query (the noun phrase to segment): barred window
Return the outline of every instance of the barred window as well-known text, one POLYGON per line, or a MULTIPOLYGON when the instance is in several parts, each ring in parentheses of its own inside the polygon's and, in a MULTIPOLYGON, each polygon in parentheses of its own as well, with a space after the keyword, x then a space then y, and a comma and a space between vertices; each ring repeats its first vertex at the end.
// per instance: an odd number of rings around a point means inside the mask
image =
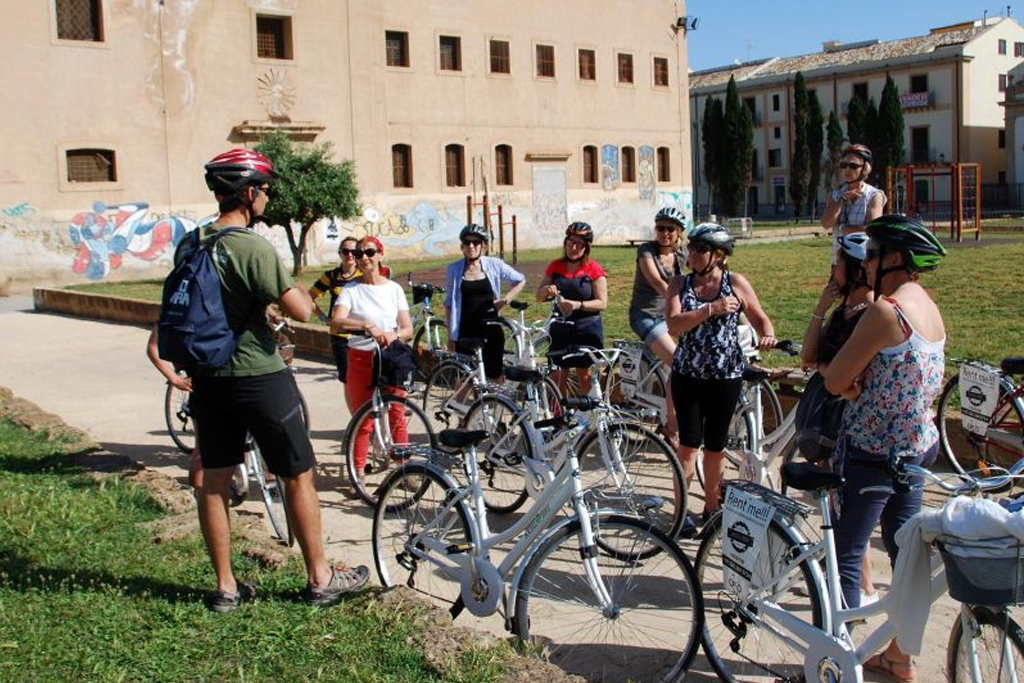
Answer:
POLYGON ((655 57, 653 61, 654 86, 667 87, 669 84, 669 66, 667 58, 655 57))
POLYGON ((510 67, 510 46, 508 41, 498 40, 489 40, 490 62, 490 71, 494 73, 509 74, 511 70, 510 67))
POLYGON ((659 182, 671 182, 670 154, 670 149, 667 147, 659 147, 657 150, 657 173, 659 182))
POLYGON ((101 0, 55 0, 57 27, 57 35, 58 39, 103 42, 103 32, 101 6, 101 0))
POLYGON ((513 185, 513 165, 512 146, 503 144, 495 147, 495 183, 498 185, 513 185))
POLYGON ((445 147, 446 181, 446 187, 461 187, 465 186, 464 146, 457 144, 450 144, 445 147))
POLYGON ((596 55, 594 50, 590 49, 580 49, 578 52, 579 76, 579 80, 596 80, 596 55))
POLYGON ((588 145, 583 148, 583 183, 597 183, 599 170, 598 159, 598 151, 596 146, 588 145))
POLYGON ((89 148, 67 150, 65 154, 67 170, 67 181, 72 182, 117 182, 116 157, 114 150, 89 148))
POLYGON ((618 53, 617 57, 618 73, 618 83, 632 84, 634 82, 633 63, 633 55, 626 53, 618 53))
POLYGON ((636 181, 636 172, 635 149, 630 146, 625 146, 621 148, 621 178, 623 182, 631 183, 636 181))
POLYGON ((536 74, 538 77, 555 78, 555 61, 554 46, 550 45, 536 45, 536 74))
POLYGON ((396 188, 409 188, 413 187, 413 174, 411 146, 406 144, 394 144, 392 148, 393 178, 393 186, 396 188))
POLYGON ((400 31, 385 31, 386 57, 386 62, 387 66, 400 67, 409 67, 408 33, 400 31))
POLYGON ((461 38, 453 36, 439 36, 439 51, 440 69, 450 71, 462 71, 461 54, 461 38))
POLYGON ((257 25, 257 56, 262 59, 275 59, 288 60, 292 59, 291 32, 291 21, 290 17, 257 15, 256 19, 257 25))

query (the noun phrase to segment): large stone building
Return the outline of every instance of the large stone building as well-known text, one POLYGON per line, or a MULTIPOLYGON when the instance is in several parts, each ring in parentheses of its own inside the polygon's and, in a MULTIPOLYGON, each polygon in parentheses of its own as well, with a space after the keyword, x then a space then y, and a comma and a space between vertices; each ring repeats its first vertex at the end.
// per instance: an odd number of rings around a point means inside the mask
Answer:
MULTIPOLYGON (((380 234, 394 254, 450 253, 466 216, 467 195, 502 205, 506 218, 515 213, 521 246, 559 244, 567 219, 592 221, 602 242, 648 235, 656 207, 668 203, 688 210, 691 193, 686 46, 682 2, 610 0, 545 0, 450 2, 435 0, 24 0, 4 3, 0 15, 0 54, 6 86, 0 124, 4 133, 0 169, 0 265, 24 272, 45 267, 100 278, 122 265, 166 264, 170 241, 216 209, 202 179, 202 163, 230 146, 253 146, 266 131, 283 130, 297 140, 333 143, 336 157, 355 159, 363 211, 358 218, 319 227, 310 260, 331 259, 340 234, 380 234)), ((285 253, 283 230, 267 231, 285 253)))
MULTIPOLYGON (((871 40, 851 44, 825 43, 820 53, 769 59, 690 73, 694 177, 698 203, 706 210, 709 194, 702 167, 701 119, 708 96, 723 98, 730 77, 735 77, 741 98, 753 112, 755 125, 753 178, 748 200, 748 214, 766 217, 787 215, 792 209, 788 189, 792 134, 793 82, 796 72, 802 72, 808 88, 816 93, 827 122, 830 111, 838 111, 845 132, 848 104, 854 96, 879 103, 887 75, 893 77, 901 96, 905 125, 906 163, 980 162, 982 171, 981 183, 994 184, 1007 182, 1003 101, 1006 88, 1012 81, 1011 70, 1024 61, 1024 28, 1013 19, 997 17, 931 29, 927 35, 886 42, 871 40)), ((915 193, 918 200, 948 201, 950 181, 939 179, 935 184, 923 176, 916 181, 915 193)), ((817 188, 819 201, 824 203, 824 189, 817 188)))

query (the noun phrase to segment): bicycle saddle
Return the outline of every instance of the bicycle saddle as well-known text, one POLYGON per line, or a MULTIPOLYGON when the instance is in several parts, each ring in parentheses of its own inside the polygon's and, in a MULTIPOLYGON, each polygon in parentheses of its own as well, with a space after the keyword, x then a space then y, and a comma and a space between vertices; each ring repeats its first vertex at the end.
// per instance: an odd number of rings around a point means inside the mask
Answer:
POLYGON ((473 446, 488 438, 489 434, 486 430, 448 429, 443 429, 439 435, 439 440, 442 446, 453 449, 461 449, 473 446))
POLYGON ((784 464, 781 469, 782 479, 788 487, 803 491, 815 491, 823 489, 831 489, 840 488, 845 485, 845 477, 823 469, 815 464, 791 461, 784 464))
POLYGON ((571 367, 582 368, 590 367, 593 363, 590 355, 584 350, 590 350, 594 347, 575 346, 571 346, 564 349, 549 352, 547 356, 550 363, 563 368, 567 368, 571 367))
POLYGON ((1005 374, 1015 375, 1024 374, 1024 357, 1007 357, 1001 361, 1000 367, 1005 374))
POLYGON ((509 306, 514 310, 520 311, 528 309, 530 303, 515 300, 508 303, 509 306))
POLYGON ((753 383, 759 382, 768 379, 770 375, 769 371, 752 365, 746 365, 743 370, 742 377, 743 381, 753 383))
POLYGON ((523 366, 505 366, 503 371, 506 378, 514 382, 522 383, 525 382, 531 382, 536 383, 542 381, 543 375, 539 370, 533 369, 523 366))

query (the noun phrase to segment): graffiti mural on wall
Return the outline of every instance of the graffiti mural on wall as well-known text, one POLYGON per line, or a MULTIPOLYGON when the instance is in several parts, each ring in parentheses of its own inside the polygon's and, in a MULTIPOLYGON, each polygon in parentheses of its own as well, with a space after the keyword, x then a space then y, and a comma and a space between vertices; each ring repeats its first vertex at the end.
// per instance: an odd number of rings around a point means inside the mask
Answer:
POLYGON ((689 232, 694 227, 693 218, 693 194, 692 189, 685 189, 680 192, 660 191, 657 194, 657 204, 659 208, 670 207, 676 208, 683 212, 686 218, 686 231, 689 232))
POLYGON ((644 145, 639 148, 638 173, 637 180, 638 196, 641 201, 654 203, 656 193, 655 152, 654 148, 648 145, 644 145))
POLYGON ((458 243, 458 234, 465 222, 465 215, 445 207, 439 208, 430 202, 424 200, 416 202, 408 211, 383 211, 371 206, 365 207, 360 217, 346 221, 336 219, 328 223, 327 229, 331 239, 339 240, 350 235, 360 238, 366 236, 378 237, 384 241, 387 247, 396 249, 407 255, 416 254, 437 256, 452 252, 452 245, 458 243))
POLYGON ((119 268, 126 255, 147 261, 154 261, 178 243, 184 235, 196 227, 196 222, 182 216, 150 217, 148 202, 138 202, 110 205, 98 201, 93 204, 92 211, 80 212, 73 217, 69 229, 70 239, 76 250, 72 263, 72 271, 94 280, 102 279, 113 270, 119 268))
POLYGON ((550 168, 538 167, 533 169, 533 223, 534 231, 539 235, 561 236, 568 222, 567 217, 567 176, 565 168, 550 168))
POLYGON ((604 145, 601 149, 601 177, 602 189, 607 192, 617 189, 619 184, 619 156, 618 147, 614 145, 604 145))

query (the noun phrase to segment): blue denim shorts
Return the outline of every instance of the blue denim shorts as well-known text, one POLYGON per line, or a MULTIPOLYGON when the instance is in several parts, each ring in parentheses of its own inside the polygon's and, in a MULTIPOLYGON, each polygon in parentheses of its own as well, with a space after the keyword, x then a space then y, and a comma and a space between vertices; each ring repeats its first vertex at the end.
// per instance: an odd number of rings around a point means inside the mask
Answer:
POLYGON ((629 314, 629 322, 631 328, 645 344, 649 345, 656 339, 662 335, 668 334, 668 327, 663 316, 653 316, 642 311, 630 309, 629 314))

